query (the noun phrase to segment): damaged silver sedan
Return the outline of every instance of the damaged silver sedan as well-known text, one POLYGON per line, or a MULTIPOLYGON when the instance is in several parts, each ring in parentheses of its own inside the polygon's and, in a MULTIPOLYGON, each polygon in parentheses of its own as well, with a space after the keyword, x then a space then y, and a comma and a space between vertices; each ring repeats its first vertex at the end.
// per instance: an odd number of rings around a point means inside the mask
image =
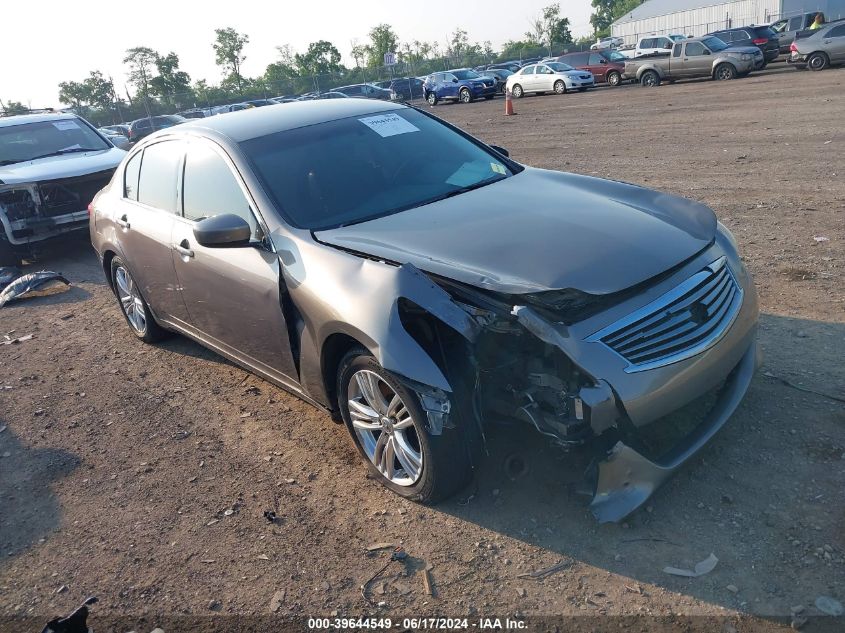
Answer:
POLYGON ((423 111, 400 105, 350 99, 274 106, 193 122, 151 136, 133 150, 92 205, 91 238, 128 324, 137 337, 151 343, 171 331, 180 332, 342 419, 372 472, 393 492, 426 503, 449 497, 468 482, 482 454, 486 431, 496 420, 516 420, 560 446, 594 451, 595 459, 587 475, 594 513, 602 521, 618 520, 637 508, 668 476, 690 458, 725 424, 746 392, 757 363, 755 289, 730 233, 704 205, 628 184, 526 167, 511 160, 504 149, 489 146, 423 111), (654 455, 647 437, 656 420, 702 399, 708 407, 695 426, 654 455))

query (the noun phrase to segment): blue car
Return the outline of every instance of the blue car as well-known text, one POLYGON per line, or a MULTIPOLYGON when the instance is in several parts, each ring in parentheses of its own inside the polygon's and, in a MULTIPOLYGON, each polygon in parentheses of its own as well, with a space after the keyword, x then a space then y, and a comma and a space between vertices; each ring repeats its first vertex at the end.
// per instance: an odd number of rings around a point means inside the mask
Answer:
POLYGON ((492 99, 496 93, 496 82, 493 78, 481 75, 470 69, 464 68, 435 73, 428 76, 423 85, 423 96, 432 107, 442 100, 454 100, 467 103, 479 98, 492 99))

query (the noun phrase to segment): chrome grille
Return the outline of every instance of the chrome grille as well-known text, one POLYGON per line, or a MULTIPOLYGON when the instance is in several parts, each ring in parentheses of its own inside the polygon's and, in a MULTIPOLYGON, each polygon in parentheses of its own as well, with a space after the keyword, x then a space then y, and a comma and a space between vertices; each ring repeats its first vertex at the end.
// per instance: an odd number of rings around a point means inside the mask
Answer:
POLYGON ((742 303, 743 293, 726 263, 726 258, 722 257, 672 290, 637 311, 589 337, 590 342, 601 341, 629 363, 626 373, 641 371, 670 364, 703 352, 716 343, 732 324, 742 303))

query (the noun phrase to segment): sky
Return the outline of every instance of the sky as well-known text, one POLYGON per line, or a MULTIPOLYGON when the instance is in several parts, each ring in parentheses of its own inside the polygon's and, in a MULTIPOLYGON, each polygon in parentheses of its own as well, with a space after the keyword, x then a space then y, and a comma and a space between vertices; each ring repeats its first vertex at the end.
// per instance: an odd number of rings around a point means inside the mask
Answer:
MULTIPOLYGON (((79 0, 73 4, 52 0, 3 2, 3 33, 0 39, 0 99, 19 101, 31 107, 58 107, 58 82, 84 79, 93 69, 113 78, 117 92, 125 94, 126 69, 122 62, 126 49, 145 45, 163 54, 173 51, 179 56, 181 69, 189 73, 193 80, 204 78, 214 85, 223 77, 215 63, 212 45, 215 28, 232 27, 250 37, 242 72, 247 76, 261 75, 268 64, 278 59, 277 46, 287 44, 302 53, 310 42, 326 39, 339 49, 347 66, 355 65, 349 55, 353 43, 366 43, 370 28, 382 22, 392 25, 401 42, 411 40, 439 41, 441 50, 456 27, 466 30, 471 41, 491 41, 495 49, 508 39, 520 39, 529 28, 529 21, 554 0, 419 0, 412 2, 405 0, 310 0, 263 2, 259 0, 205 0, 201 2, 148 0, 132 4, 107 0, 79 0)), ((562 15, 569 17, 574 36, 589 34, 590 0, 561 0, 562 15)))

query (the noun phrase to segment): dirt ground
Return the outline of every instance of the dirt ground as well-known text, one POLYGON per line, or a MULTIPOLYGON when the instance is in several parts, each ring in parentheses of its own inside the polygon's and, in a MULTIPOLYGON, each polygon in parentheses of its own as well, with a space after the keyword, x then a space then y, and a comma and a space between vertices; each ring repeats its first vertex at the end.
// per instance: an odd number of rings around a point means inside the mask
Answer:
POLYGON ((813 602, 822 595, 845 601, 845 404, 796 387, 845 398, 845 69, 813 73, 778 68, 733 82, 681 83, 648 90, 631 86, 560 96, 529 97, 515 102, 517 116, 505 118, 503 101, 437 106, 433 111, 527 164, 629 181, 704 201, 735 234, 759 289, 762 309, 760 337, 766 360, 740 409, 709 448, 623 524, 598 525, 573 489, 582 477, 583 457, 560 453, 528 428, 492 429, 488 456, 473 488, 432 509, 405 502, 369 479, 345 430, 319 411, 181 337, 147 347, 132 336, 84 238, 32 266, 63 271, 74 284, 67 293, 13 304, 0 310, 0 334, 35 337, 0 349, 0 616, 31 616, 39 620, 68 611, 92 594, 101 598, 90 621, 96 630, 147 631, 171 616, 282 615, 317 616, 444 616, 589 615, 731 616, 723 631, 744 630, 753 620, 788 630, 791 607, 803 606, 809 632, 823 627, 813 602), (371 589, 372 606, 358 588, 387 561, 387 552, 364 550, 378 541, 401 544, 411 556, 406 563, 393 563, 371 589), (712 572, 695 580, 667 575, 664 566, 690 567, 714 553, 720 561, 712 572), (514 453, 526 460, 527 472, 512 480, 502 464, 514 453), (563 561, 570 565, 540 581, 519 576, 563 561), (430 565, 435 595, 424 592, 421 569, 430 565), (116 615, 127 616, 123 628, 96 624, 116 615), (270 508, 280 517, 271 525, 262 516, 270 508))

